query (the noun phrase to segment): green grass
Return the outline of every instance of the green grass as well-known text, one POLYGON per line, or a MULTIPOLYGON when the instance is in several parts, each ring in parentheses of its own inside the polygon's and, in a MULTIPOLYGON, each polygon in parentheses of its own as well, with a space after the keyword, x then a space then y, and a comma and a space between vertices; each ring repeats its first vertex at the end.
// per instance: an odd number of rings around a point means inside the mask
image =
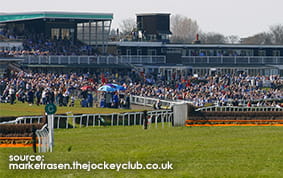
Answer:
MULTIPOLYGON (((12 105, 8 103, 0 103, 0 115, 1 117, 6 116, 24 116, 39 115, 43 115, 45 112, 44 107, 46 106, 40 105, 41 106, 34 105, 30 106, 26 103, 17 102, 16 104, 12 105)), ((102 113, 111 113, 124 112, 128 112, 141 111, 139 110, 131 110, 123 109, 103 108, 86 108, 80 107, 78 101, 75 106, 76 107, 58 107, 57 105, 57 110, 56 114, 66 114, 66 112, 71 112, 74 114, 83 114, 102 113)))
POLYGON ((159 124, 159 128, 152 127, 148 130, 144 130, 139 126, 133 126, 125 127, 121 126, 107 127, 97 127, 69 129, 59 129, 55 130, 55 143, 54 152, 44 153, 45 159, 45 163, 70 163, 77 161, 86 163, 89 161, 96 163, 106 161, 110 163, 122 163, 130 161, 134 162, 138 161, 142 163, 165 163, 169 160, 173 165, 174 170, 123 170, 119 172, 112 170, 92 170, 88 172, 84 170, 8 170, 8 159, 9 155, 34 155, 31 148, 0 148, 0 177, 110 177, 218 177, 283 177, 283 127, 179 127, 175 128, 169 127, 161 128, 159 124))

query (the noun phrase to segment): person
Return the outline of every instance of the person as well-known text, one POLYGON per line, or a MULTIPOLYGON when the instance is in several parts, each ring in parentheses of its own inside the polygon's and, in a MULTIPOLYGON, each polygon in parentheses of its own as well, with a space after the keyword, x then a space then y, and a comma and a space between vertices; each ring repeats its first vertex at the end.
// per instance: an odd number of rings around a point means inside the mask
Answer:
POLYGON ((62 91, 60 90, 57 96, 58 100, 58 102, 59 106, 63 106, 63 101, 64 97, 62 91))
POLYGON ((104 108, 105 106, 105 99, 103 98, 101 98, 100 103, 100 108, 104 108))
POLYGON ((69 107, 74 107, 75 101, 75 97, 73 96, 71 96, 71 101, 69 105, 69 107))
POLYGON ((105 100, 106 106, 107 108, 111 108, 112 100, 112 94, 110 93, 106 93, 105 96, 105 100))
POLYGON ((69 102, 69 98, 70 92, 67 90, 66 90, 63 95, 63 106, 67 106, 69 102))
POLYGON ((147 111, 143 111, 143 127, 145 130, 148 129, 148 116, 147 111))
POLYGON ((27 100, 29 104, 30 105, 34 104, 34 90, 32 89, 30 89, 27 94, 27 100))
POLYGON ((113 108, 118 108, 119 100, 117 92, 115 92, 115 94, 113 96, 113 108))
POLYGON ((87 97, 88 107, 93 107, 93 95, 89 92, 88 91, 87 97))
POLYGON ((10 104, 14 104, 15 98, 16 98, 16 94, 14 93, 16 93, 14 87, 10 87, 9 90, 10 104))
POLYGON ((237 97, 233 102, 232 101, 233 106, 238 106, 239 104, 237 97))
POLYGON ((44 105, 48 104, 47 103, 47 89, 44 89, 41 94, 42 96, 41 97, 43 106, 44 105))
POLYGON ((36 104, 39 105, 41 101, 41 99, 42 93, 40 89, 38 88, 35 93, 36 98, 37 100, 36 99, 36 104))
POLYGON ((161 109, 161 103, 159 99, 155 102, 154 107, 154 109, 161 109))
POLYGON ((81 102, 81 107, 88 107, 88 104, 86 99, 83 99, 81 102))
POLYGON ((126 101, 125 107, 126 109, 130 109, 130 98, 129 94, 126 94, 125 102, 126 101))
POLYGON ((125 105, 126 103, 124 94, 119 94, 119 108, 125 108, 125 105))
POLYGON ((249 101, 248 100, 247 107, 251 107, 251 102, 249 101))

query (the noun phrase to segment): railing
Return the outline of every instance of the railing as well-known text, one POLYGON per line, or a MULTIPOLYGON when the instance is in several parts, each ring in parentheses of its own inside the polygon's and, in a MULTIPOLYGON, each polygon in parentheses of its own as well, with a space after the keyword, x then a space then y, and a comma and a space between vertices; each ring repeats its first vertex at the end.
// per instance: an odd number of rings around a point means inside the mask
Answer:
POLYGON ((254 65, 266 64, 273 65, 282 65, 283 63, 283 57, 281 56, 182 56, 182 63, 187 65, 198 64, 206 65, 209 64, 217 64, 217 65, 221 64, 225 64, 232 65, 230 64, 237 65, 249 65, 247 64, 254 65))
POLYGON ((124 63, 137 64, 166 64, 166 57, 164 56, 145 55, 121 55, 123 56, 119 56, 120 59, 120 63, 124 63))
MULTIPOLYGON (((31 55, 27 56, 24 56, 23 64, 44 64, 46 65, 57 64, 67 65, 72 64, 166 64, 166 56, 162 55, 132 55, 110 56, 40 56, 31 55)), ((208 64, 240 65, 257 65, 261 64, 276 65, 283 65, 283 56, 182 56, 182 63, 186 65, 201 64, 203 65, 208 64)))
POLYGON ((28 56, 23 56, 24 58, 23 64, 36 64, 51 65, 60 64, 64 65, 77 64, 165 64, 166 62, 166 57, 164 56, 141 55, 133 55, 111 56, 38 56, 30 55, 28 56))
POLYGON ((283 111, 283 108, 275 107, 246 107, 230 106, 212 106, 208 107, 204 107, 196 109, 196 111, 219 111, 228 112, 235 111, 239 112, 254 111, 256 112, 261 111, 265 112, 272 111, 283 111))
POLYGON ((47 128, 47 124, 45 124, 40 130, 36 130, 36 132, 35 132, 38 139, 38 151, 39 153, 51 151, 50 146, 52 146, 49 140, 49 133, 47 128))
POLYGON ((175 104, 185 103, 189 103, 193 104, 191 102, 183 100, 182 101, 178 100, 180 101, 161 100, 157 98, 153 98, 149 97, 139 96, 131 95, 130 100, 131 103, 133 104, 146 106, 153 107, 155 103, 159 100, 161 104, 161 108, 168 109, 169 109, 175 104))
MULTIPOLYGON (((100 114, 92 114, 74 115, 70 114, 66 115, 54 115, 54 128, 72 128, 91 127, 107 125, 114 126, 122 126, 139 125, 143 125, 143 112, 130 112, 128 113, 122 113, 100 114)), ((167 121, 170 126, 173 119, 173 112, 169 110, 157 110, 153 111, 148 111, 147 113, 152 123, 155 123, 155 127, 157 127, 159 122, 162 122, 162 128, 167 121)), ((42 116, 28 116, 26 117, 20 117, 13 121, 5 122, 0 123, 0 124, 15 123, 13 124, 26 123, 34 123, 40 121, 42 118, 42 116)))
MULTIPOLYGON (((197 104, 195 101, 191 100, 179 100, 181 99, 175 100, 160 100, 157 98, 148 97, 132 95, 130 97, 130 102, 133 104, 145 106, 154 107, 154 104, 159 100, 161 104, 161 108, 164 109, 171 109, 174 104, 178 104, 187 103, 196 106, 197 104)), ((283 98, 271 98, 267 99, 255 99, 253 100, 254 102, 259 101, 274 101, 283 99, 283 98)), ((238 99, 239 103, 239 106, 243 106, 247 104, 245 103, 248 103, 248 100, 238 99)), ((227 101, 225 102, 229 105, 226 107, 231 107, 234 100, 230 99, 227 101)), ((221 107, 216 105, 218 104, 217 101, 218 100, 214 100, 210 102, 212 103, 210 104, 215 104, 216 106, 211 106, 214 107, 221 107)))
POLYGON ((157 122, 161 122, 162 126, 162 128, 164 128, 164 124, 167 123, 169 127, 172 126, 173 118, 174 116, 172 111, 166 110, 157 110, 155 111, 149 111, 148 113, 150 117, 149 122, 151 123, 155 123, 155 127, 157 128, 158 126, 157 122))
POLYGON ((10 121, 0 122, 0 124, 27 124, 38 123, 38 124, 42 122, 43 116, 22 116, 24 117, 19 117, 14 120, 10 121))

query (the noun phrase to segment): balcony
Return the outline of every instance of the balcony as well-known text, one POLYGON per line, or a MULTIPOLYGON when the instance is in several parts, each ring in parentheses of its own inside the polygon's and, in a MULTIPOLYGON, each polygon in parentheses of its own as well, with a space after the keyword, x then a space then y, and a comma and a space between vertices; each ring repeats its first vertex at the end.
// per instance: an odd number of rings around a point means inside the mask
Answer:
POLYGON ((185 65, 233 65, 283 65, 283 57, 281 56, 182 56, 182 63, 185 65))
POLYGON ((111 56, 35 56, 31 55, 29 56, 24 56, 24 59, 23 64, 32 64, 36 65, 40 64, 45 65, 57 65, 88 64, 166 64, 166 56, 162 56, 142 55, 133 55, 111 56))

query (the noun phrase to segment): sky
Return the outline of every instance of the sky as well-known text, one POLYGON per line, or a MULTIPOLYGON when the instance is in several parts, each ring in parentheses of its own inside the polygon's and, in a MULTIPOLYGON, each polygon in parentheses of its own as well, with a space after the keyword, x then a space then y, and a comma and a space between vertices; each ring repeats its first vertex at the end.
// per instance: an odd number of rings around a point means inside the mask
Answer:
POLYGON ((202 32, 213 32, 220 33, 226 36, 236 35, 242 38, 254 35, 259 33, 268 31, 270 26, 274 25, 283 24, 283 0, 142 0, 138 1, 130 0, 43 0, 6 0, 1 2, 0 13, 20 12, 41 11, 56 11, 79 12, 104 13, 114 13, 114 18, 112 22, 112 28, 118 28, 123 20, 131 18, 135 19, 137 13, 170 13, 171 15, 181 15, 196 20, 202 32))

